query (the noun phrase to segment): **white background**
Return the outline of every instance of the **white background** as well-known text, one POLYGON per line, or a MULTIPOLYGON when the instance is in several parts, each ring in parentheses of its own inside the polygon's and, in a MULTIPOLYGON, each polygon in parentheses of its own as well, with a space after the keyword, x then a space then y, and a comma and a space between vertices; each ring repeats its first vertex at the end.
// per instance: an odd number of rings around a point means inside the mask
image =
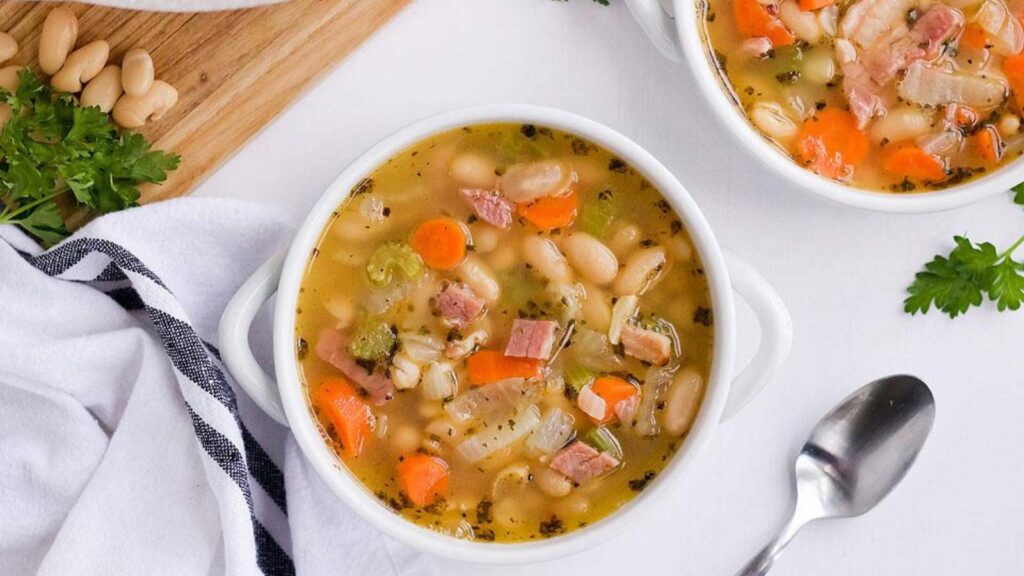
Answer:
MULTIPOLYGON (((422 0, 407 9, 269 127, 201 187, 198 194, 239 197, 278 206, 298 220, 345 165, 374 142, 406 124, 435 113, 466 105, 503 102, 535 103, 563 108, 598 120, 634 139, 666 164, 696 198, 721 242, 753 263, 778 290, 791 309, 795 327, 794 351, 776 381, 735 419, 721 426, 686 482, 639 525, 597 549, 567 559, 529 567, 531 575, 733 574, 785 519, 791 505, 791 463, 808 430, 826 410, 862 383, 896 371, 916 374, 931 385, 937 400, 937 419, 931 438, 907 480, 878 508, 862 518, 813 524, 796 539, 773 572, 780 575, 1018 575, 1024 573, 1024 311, 998 314, 990 304, 954 321, 934 313, 912 319, 900 310, 905 288, 923 262, 949 249, 954 233, 1007 246, 1024 232, 1024 210, 1003 196, 950 213, 920 216, 882 215, 835 206, 797 191, 753 161, 717 123, 693 84, 688 70, 664 60, 648 43, 620 1, 604 8, 585 0, 422 0)), ((744 309, 740 319, 747 351, 757 342, 757 328, 744 309)), ((441 560, 442 574, 480 574, 480 567, 441 560)), ((522 574, 522 567, 494 567, 487 574, 522 574)))

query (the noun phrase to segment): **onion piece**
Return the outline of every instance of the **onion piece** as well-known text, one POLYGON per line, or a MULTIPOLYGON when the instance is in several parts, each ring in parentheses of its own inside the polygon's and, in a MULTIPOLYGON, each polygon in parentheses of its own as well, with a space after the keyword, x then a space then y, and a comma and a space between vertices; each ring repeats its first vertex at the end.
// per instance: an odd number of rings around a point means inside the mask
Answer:
POLYGON ((572 339, 572 345, 569 349, 579 364, 600 371, 612 371, 620 368, 624 365, 622 358, 617 355, 608 338, 603 334, 587 328, 580 328, 572 339))
POLYGON ((414 332, 401 332, 398 336, 399 343, 408 355, 412 359, 423 364, 439 360, 444 349, 444 343, 438 338, 428 334, 421 334, 414 332))
POLYGON ((553 453, 565 445, 572 437, 574 433, 574 416, 554 406, 548 410, 540 424, 532 433, 526 444, 532 451, 547 454, 553 453))
POLYGON ((1017 18, 1011 14, 1006 4, 1001 0, 986 0, 978 10, 975 16, 975 21, 987 34, 987 38, 994 51, 1000 54, 1008 56, 1018 54, 1024 47, 1024 30, 1017 18))
POLYGON ((457 452, 470 463, 478 462, 489 456, 510 446, 532 432, 540 423, 540 412, 536 406, 530 405, 516 415, 512 422, 506 425, 492 426, 485 430, 469 436, 456 448, 457 452))
POLYGON ((429 400, 439 400, 447 398, 454 397, 458 391, 458 379, 453 368, 450 364, 443 362, 435 362, 428 365, 422 376, 422 386, 421 390, 423 397, 429 400))
POLYGON ((619 345, 622 329, 630 318, 634 315, 638 306, 638 297, 635 295, 626 295, 618 298, 613 307, 612 316, 608 333, 608 341, 613 345, 619 345))
POLYGON ((516 378, 501 381, 468 390, 458 395, 444 406, 445 411, 456 423, 466 423, 475 419, 482 420, 498 415, 503 415, 514 411, 524 403, 529 401, 528 387, 524 379, 516 378))
POLYGON ((903 99, 917 104, 935 106, 949 104, 962 104, 978 109, 992 109, 1002 103, 1007 95, 1007 87, 1002 81, 991 78, 951 72, 918 60, 909 67, 903 80, 898 87, 898 94, 903 99))
POLYGON ((642 436, 656 436, 660 431, 655 415, 658 402, 661 396, 671 383, 675 367, 651 367, 647 372, 641 387, 640 402, 637 408, 633 426, 635 431, 642 436))
POLYGON ((591 385, 587 385, 580 390, 577 401, 579 409, 592 418, 599 421, 604 419, 606 411, 606 401, 600 396, 593 392, 591 385))
POLYGON ((924 151, 928 153, 943 157, 951 156, 959 152, 962 146, 963 140, 963 136, 960 130, 953 129, 931 134, 920 137, 917 141, 918 146, 924 151))

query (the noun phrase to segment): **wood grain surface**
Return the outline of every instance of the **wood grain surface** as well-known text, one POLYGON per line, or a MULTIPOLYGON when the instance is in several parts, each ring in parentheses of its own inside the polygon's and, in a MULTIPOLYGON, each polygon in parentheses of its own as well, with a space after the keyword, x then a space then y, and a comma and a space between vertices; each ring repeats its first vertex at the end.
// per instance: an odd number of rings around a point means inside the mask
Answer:
MULTIPOLYGON (((111 62, 119 63, 124 52, 133 47, 146 48, 153 56, 157 77, 174 85, 180 93, 179 103, 164 117, 141 130, 157 148, 176 152, 183 158, 180 166, 163 185, 143 187, 142 203, 188 194, 202 181, 306 89, 406 5, 410 0, 294 0, 281 4, 244 10, 202 13, 161 13, 123 10, 61 2, 79 16, 79 46, 96 39, 106 39, 111 45, 111 62)), ((55 3, 3 2, 0 6, 0 27, 18 39, 20 51, 12 63, 35 65, 41 24, 55 3)))

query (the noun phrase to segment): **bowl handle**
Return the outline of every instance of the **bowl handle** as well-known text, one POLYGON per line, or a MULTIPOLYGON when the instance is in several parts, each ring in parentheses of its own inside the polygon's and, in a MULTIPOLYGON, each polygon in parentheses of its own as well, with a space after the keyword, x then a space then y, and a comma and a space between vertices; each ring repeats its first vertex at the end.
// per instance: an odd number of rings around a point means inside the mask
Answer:
POLYGON ((753 310, 761 329, 760 343, 754 357, 733 381, 721 421, 727 421, 738 412, 765 386, 788 355, 792 341, 792 320, 784 303, 767 281, 748 264, 733 253, 725 249, 724 255, 733 288, 753 310))
POLYGON ((222 360, 234 379, 262 410, 282 425, 288 426, 276 381, 259 366, 249 345, 249 331, 254 318, 264 303, 276 293, 285 256, 282 252, 261 265, 239 289, 225 309, 219 325, 219 343, 222 360))
POLYGON ((682 52, 677 33, 674 18, 669 9, 657 0, 626 0, 626 4, 643 31, 659 51, 667 58, 675 62, 682 62, 682 52))

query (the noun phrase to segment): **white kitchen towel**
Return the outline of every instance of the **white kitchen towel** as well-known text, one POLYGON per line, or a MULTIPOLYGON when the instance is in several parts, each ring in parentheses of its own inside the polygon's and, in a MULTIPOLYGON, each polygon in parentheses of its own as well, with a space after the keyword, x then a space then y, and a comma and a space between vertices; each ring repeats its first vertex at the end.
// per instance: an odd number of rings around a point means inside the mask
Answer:
MULTIPOLYGON (((0 575, 236 575, 261 574, 434 575, 432 560, 386 538, 358 518, 331 493, 305 461, 289 433, 259 411, 233 384, 217 357, 216 338, 219 315, 235 290, 263 260, 286 245, 290 232, 289 224, 264 207, 235 201, 192 198, 169 201, 102 217, 47 252, 14 227, 0 227, 0 575)), ((268 362, 270 324, 265 317, 254 328, 253 341, 268 362)))

